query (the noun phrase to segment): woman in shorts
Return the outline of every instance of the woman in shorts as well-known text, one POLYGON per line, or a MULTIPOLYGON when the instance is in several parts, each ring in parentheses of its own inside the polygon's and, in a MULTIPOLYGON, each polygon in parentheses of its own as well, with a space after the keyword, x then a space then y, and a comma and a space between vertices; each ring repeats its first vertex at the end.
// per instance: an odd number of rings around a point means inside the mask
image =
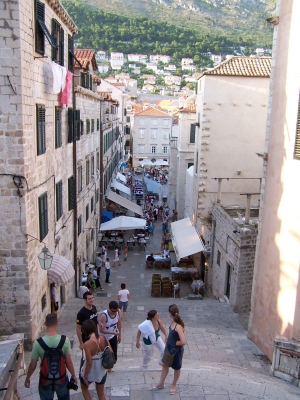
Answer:
POLYGON ((94 382, 99 400, 106 400, 104 390, 107 374, 107 370, 104 369, 102 365, 102 353, 105 348, 109 344, 103 336, 99 336, 96 324, 91 320, 87 320, 83 322, 81 329, 84 335, 89 338, 83 345, 84 357, 80 369, 80 378, 82 393, 85 400, 91 400, 92 398, 91 394, 89 391, 89 385, 94 382))
POLYGON ((119 308, 121 311, 121 318, 125 319, 126 322, 127 320, 127 313, 128 301, 130 297, 130 293, 129 292, 126 288, 126 284, 124 283, 121 284, 121 289, 118 293, 119 308), (123 313, 123 318, 122 315, 122 311, 123 313))

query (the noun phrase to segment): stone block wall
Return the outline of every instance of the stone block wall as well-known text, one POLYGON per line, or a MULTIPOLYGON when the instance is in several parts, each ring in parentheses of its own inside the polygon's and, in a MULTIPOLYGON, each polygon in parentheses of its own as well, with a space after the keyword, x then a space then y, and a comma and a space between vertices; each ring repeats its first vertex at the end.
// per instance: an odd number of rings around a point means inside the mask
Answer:
MULTIPOLYGON (((46 314, 50 312, 50 293, 47 272, 41 269, 37 257, 43 246, 39 241, 38 197, 46 191, 48 195, 48 223, 49 231, 44 240, 51 253, 62 254, 74 264, 72 241, 73 227, 72 212, 68 211, 68 196, 67 179, 73 175, 72 160, 72 144, 67 143, 67 108, 63 108, 62 146, 55 150, 54 110, 59 104, 58 95, 52 93, 51 48, 45 37, 45 58, 35 52, 35 33, 34 0, 17 1, 1 2, 0 7, 0 163, 0 190, 1 196, 0 219, 1 244, 0 261, 0 313, 2 322, 0 334, 10 334, 20 332, 25 333, 25 345, 29 345, 40 333, 46 314), (46 153, 37 157, 36 120, 36 104, 44 104, 46 111, 46 153), (63 179, 63 216, 56 222, 55 183, 63 179), (62 236, 58 246, 54 245, 57 235, 62 236), (45 300, 42 307, 43 295, 45 300)), ((72 33, 76 27, 64 10, 58 0, 53 0, 51 4, 45 3, 45 23, 51 33, 51 19, 55 18, 63 27, 65 34, 65 65, 67 65, 67 35, 72 33)), ((67 299, 74 295, 74 287, 72 283, 63 288, 63 297, 67 299)))
POLYGON ((239 225, 221 206, 217 205, 213 209, 213 220, 215 223, 214 237, 211 238, 211 245, 213 252, 210 266, 208 272, 208 287, 212 294, 217 298, 223 297, 226 293, 229 265, 231 268, 230 291, 229 301, 235 312, 245 313, 250 311, 253 274, 257 233, 257 228, 250 225, 239 225), (218 258, 218 252, 220 253, 218 258))

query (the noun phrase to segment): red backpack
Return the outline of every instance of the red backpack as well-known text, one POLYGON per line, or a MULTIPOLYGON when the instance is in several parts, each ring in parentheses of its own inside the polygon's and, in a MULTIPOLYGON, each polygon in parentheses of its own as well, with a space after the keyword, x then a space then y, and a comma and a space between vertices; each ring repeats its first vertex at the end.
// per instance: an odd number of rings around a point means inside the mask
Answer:
POLYGON ((41 337, 37 340, 40 345, 45 351, 43 359, 41 362, 40 375, 40 386, 58 385, 66 383, 66 367, 65 358, 62 349, 66 339, 66 335, 61 335, 60 342, 56 348, 50 348, 44 341, 41 337))

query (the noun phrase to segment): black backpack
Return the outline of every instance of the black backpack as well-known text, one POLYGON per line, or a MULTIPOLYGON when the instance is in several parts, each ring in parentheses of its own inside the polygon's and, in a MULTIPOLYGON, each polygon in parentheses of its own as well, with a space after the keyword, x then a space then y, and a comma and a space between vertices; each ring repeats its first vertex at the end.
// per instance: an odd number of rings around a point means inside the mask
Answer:
POLYGON ((40 386, 58 385, 66 383, 66 367, 65 358, 62 349, 66 339, 66 335, 61 335, 60 342, 56 348, 50 348, 44 341, 41 337, 37 340, 40 345, 45 351, 43 359, 41 362, 40 375, 40 386))

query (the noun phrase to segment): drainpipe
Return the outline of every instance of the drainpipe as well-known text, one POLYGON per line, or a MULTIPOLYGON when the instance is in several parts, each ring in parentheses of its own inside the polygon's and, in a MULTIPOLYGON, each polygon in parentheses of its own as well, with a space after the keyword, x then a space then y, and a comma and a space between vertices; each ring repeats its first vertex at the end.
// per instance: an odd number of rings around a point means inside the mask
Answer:
MULTIPOLYGON (((75 296, 78 297, 78 292, 77 290, 79 286, 78 283, 78 272, 77 249, 77 189, 77 167, 76 146, 76 142, 75 131, 76 133, 75 126, 75 118, 76 102, 74 82, 74 74, 73 72, 72 83, 73 108, 73 133, 72 131, 73 137, 73 172, 75 191, 75 206, 73 210, 73 257, 74 261, 75 279, 75 296)), ((73 42, 74 40, 74 34, 73 36, 73 42)))
POLYGON ((218 178, 218 190, 217 199, 217 203, 219 203, 220 205, 221 201, 221 190, 222 182, 222 178, 218 178))

